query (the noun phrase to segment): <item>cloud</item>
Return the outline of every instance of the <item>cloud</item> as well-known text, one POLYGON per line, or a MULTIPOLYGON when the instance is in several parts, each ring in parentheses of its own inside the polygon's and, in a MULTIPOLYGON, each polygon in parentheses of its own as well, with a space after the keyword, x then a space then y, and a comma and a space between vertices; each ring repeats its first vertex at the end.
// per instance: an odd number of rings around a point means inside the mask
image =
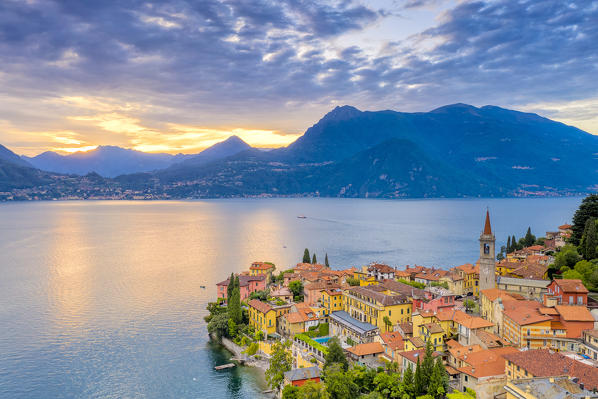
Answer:
POLYGON ((17 132, 74 131, 86 138, 86 144, 132 144, 131 140, 145 130, 166 135, 168 124, 217 128, 224 126, 252 131, 299 132, 336 104, 350 103, 365 109, 423 110, 458 101, 479 105, 490 104, 514 107, 543 102, 562 104, 597 96, 598 53, 597 2, 549 0, 543 2, 502 0, 445 2, 410 0, 395 3, 340 0, 175 0, 153 3, 137 0, 108 0, 93 2, 47 0, 38 2, 0 1, 0 120, 10 120, 12 133, 0 133, 0 141, 18 143, 17 132), (385 29, 367 30, 393 17, 398 24, 435 10, 440 13, 434 25, 406 38, 385 29))

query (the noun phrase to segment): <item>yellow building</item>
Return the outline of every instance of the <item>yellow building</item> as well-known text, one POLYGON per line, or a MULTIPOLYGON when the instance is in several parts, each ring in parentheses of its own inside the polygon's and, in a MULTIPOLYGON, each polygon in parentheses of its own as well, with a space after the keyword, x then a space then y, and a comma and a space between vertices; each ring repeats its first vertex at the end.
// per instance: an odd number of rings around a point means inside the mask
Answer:
POLYGON ((426 323, 419 326, 420 333, 419 336, 425 343, 430 342, 432 345, 434 350, 440 352, 444 351, 445 332, 439 323, 426 323))
POLYGON ((465 264, 455 268, 455 269, 463 279, 463 293, 465 294, 471 292, 476 296, 480 295, 479 294, 479 265, 465 264))
POLYGON ((420 310, 415 312, 412 316, 413 334, 414 337, 418 337, 421 335, 421 331, 420 326, 427 323, 431 323, 435 321, 435 316, 433 312, 429 312, 420 310))
POLYGON ((369 287, 352 287, 344 291, 343 296, 343 310, 355 319, 377 326, 382 332, 393 331, 393 326, 400 322, 407 322, 411 320, 411 314, 412 302, 405 295, 387 295, 383 293, 384 288, 376 286, 369 287))
POLYGON ((497 319, 499 315, 494 315, 495 301, 499 298, 504 301, 505 299, 510 300, 514 300, 514 298, 506 291, 496 288, 492 288, 490 289, 482 290, 480 293, 480 315, 484 318, 495 323, 499 323, 497 319))
POLYGON ((518 301, 507 305, 511 306, 503 311, 503 338, 520 347, 524 347, 533 349, 551 347, 558 350, 561 342, 566 339, 566 328, 558 323, 554 323, 551 316, 545 312, 555 312, 554 308, 543 308, 541 313, 539 309, 540 305, 535 306, 531 301, 518 301), (554 329, 552 328, 559 326, 561 328, 554 329))
POLYGON ((425 348, 425 342, 419 337, 408 337, 404 342, 404 351, 406 352, 423 349, 425 348))
POLYGON ((335 311, 343 310, 343 299, 342 301, 343 294, 342 290, 338 289, 328 289, 321 292, 321 301, 322 307, 326 309, 326 314, 328 315, 335 311))
POLYGON ((257 330, 263 331, 266 335, 276 333, 276 311, 268 304, 255 299, 248 301, 249 309, 249 317, 250 325, 254 327, 257 330))
POLYGON ((274 264, 267 262, 255 262, 250 266, 249 273, 252 276, 261 275, 265 275, 269 276, 273 272, 275 268, 274 264))

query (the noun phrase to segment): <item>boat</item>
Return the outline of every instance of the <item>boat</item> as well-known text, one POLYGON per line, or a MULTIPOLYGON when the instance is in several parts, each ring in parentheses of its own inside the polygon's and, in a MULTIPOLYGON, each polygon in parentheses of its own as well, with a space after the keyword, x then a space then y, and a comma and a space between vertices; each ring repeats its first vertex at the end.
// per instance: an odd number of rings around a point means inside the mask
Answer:
POLYGON ((205 289, 206 287, 207 286, 201 285, 200 288, 205 289))
POLYGON ((298 216, 297 217, 297 218, 301 219, 305 219, 308 218, 304 215, 300 215, 298 216))

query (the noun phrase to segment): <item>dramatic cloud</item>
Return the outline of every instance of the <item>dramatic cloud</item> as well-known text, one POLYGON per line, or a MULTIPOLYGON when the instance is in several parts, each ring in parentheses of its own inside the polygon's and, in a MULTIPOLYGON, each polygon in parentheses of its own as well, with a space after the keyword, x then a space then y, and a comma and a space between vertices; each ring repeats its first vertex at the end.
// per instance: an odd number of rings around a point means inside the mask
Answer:
POLYGON ((368 109, 424 110, 455 101, 518 107, 541 103, 561 104, 562 113, 552 110, 551 114, 575 124, 565 104, 598 97, 598 1, 537 1, 413 1, 217 0, 176 0, 152 3, 138 0, 110 0, 83 2, 76 0, 0 1, 0 142, 23 152, 32 153, 51 148, 82 148, 100 144, 113 144, 150 150, 195 151, 212 142, 203 135, 190 135, 183 130, 219 132, 215 137, 225 137, 238 128, 260 146, 285 145, 334 105, 345 103, 368 109), (421 24, 419 32, 404 28, 421 24))

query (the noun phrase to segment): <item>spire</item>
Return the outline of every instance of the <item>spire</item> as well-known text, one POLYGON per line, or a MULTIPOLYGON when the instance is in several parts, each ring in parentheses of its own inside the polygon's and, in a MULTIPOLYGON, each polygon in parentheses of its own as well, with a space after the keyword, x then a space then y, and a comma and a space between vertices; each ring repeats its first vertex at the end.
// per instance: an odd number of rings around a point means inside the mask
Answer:
POLYGON ((484 230, 483 231, 483 235, 492 235, 492 233, 490 221, 489 210, 487 209, 486 217, 485 222, 484 230))

